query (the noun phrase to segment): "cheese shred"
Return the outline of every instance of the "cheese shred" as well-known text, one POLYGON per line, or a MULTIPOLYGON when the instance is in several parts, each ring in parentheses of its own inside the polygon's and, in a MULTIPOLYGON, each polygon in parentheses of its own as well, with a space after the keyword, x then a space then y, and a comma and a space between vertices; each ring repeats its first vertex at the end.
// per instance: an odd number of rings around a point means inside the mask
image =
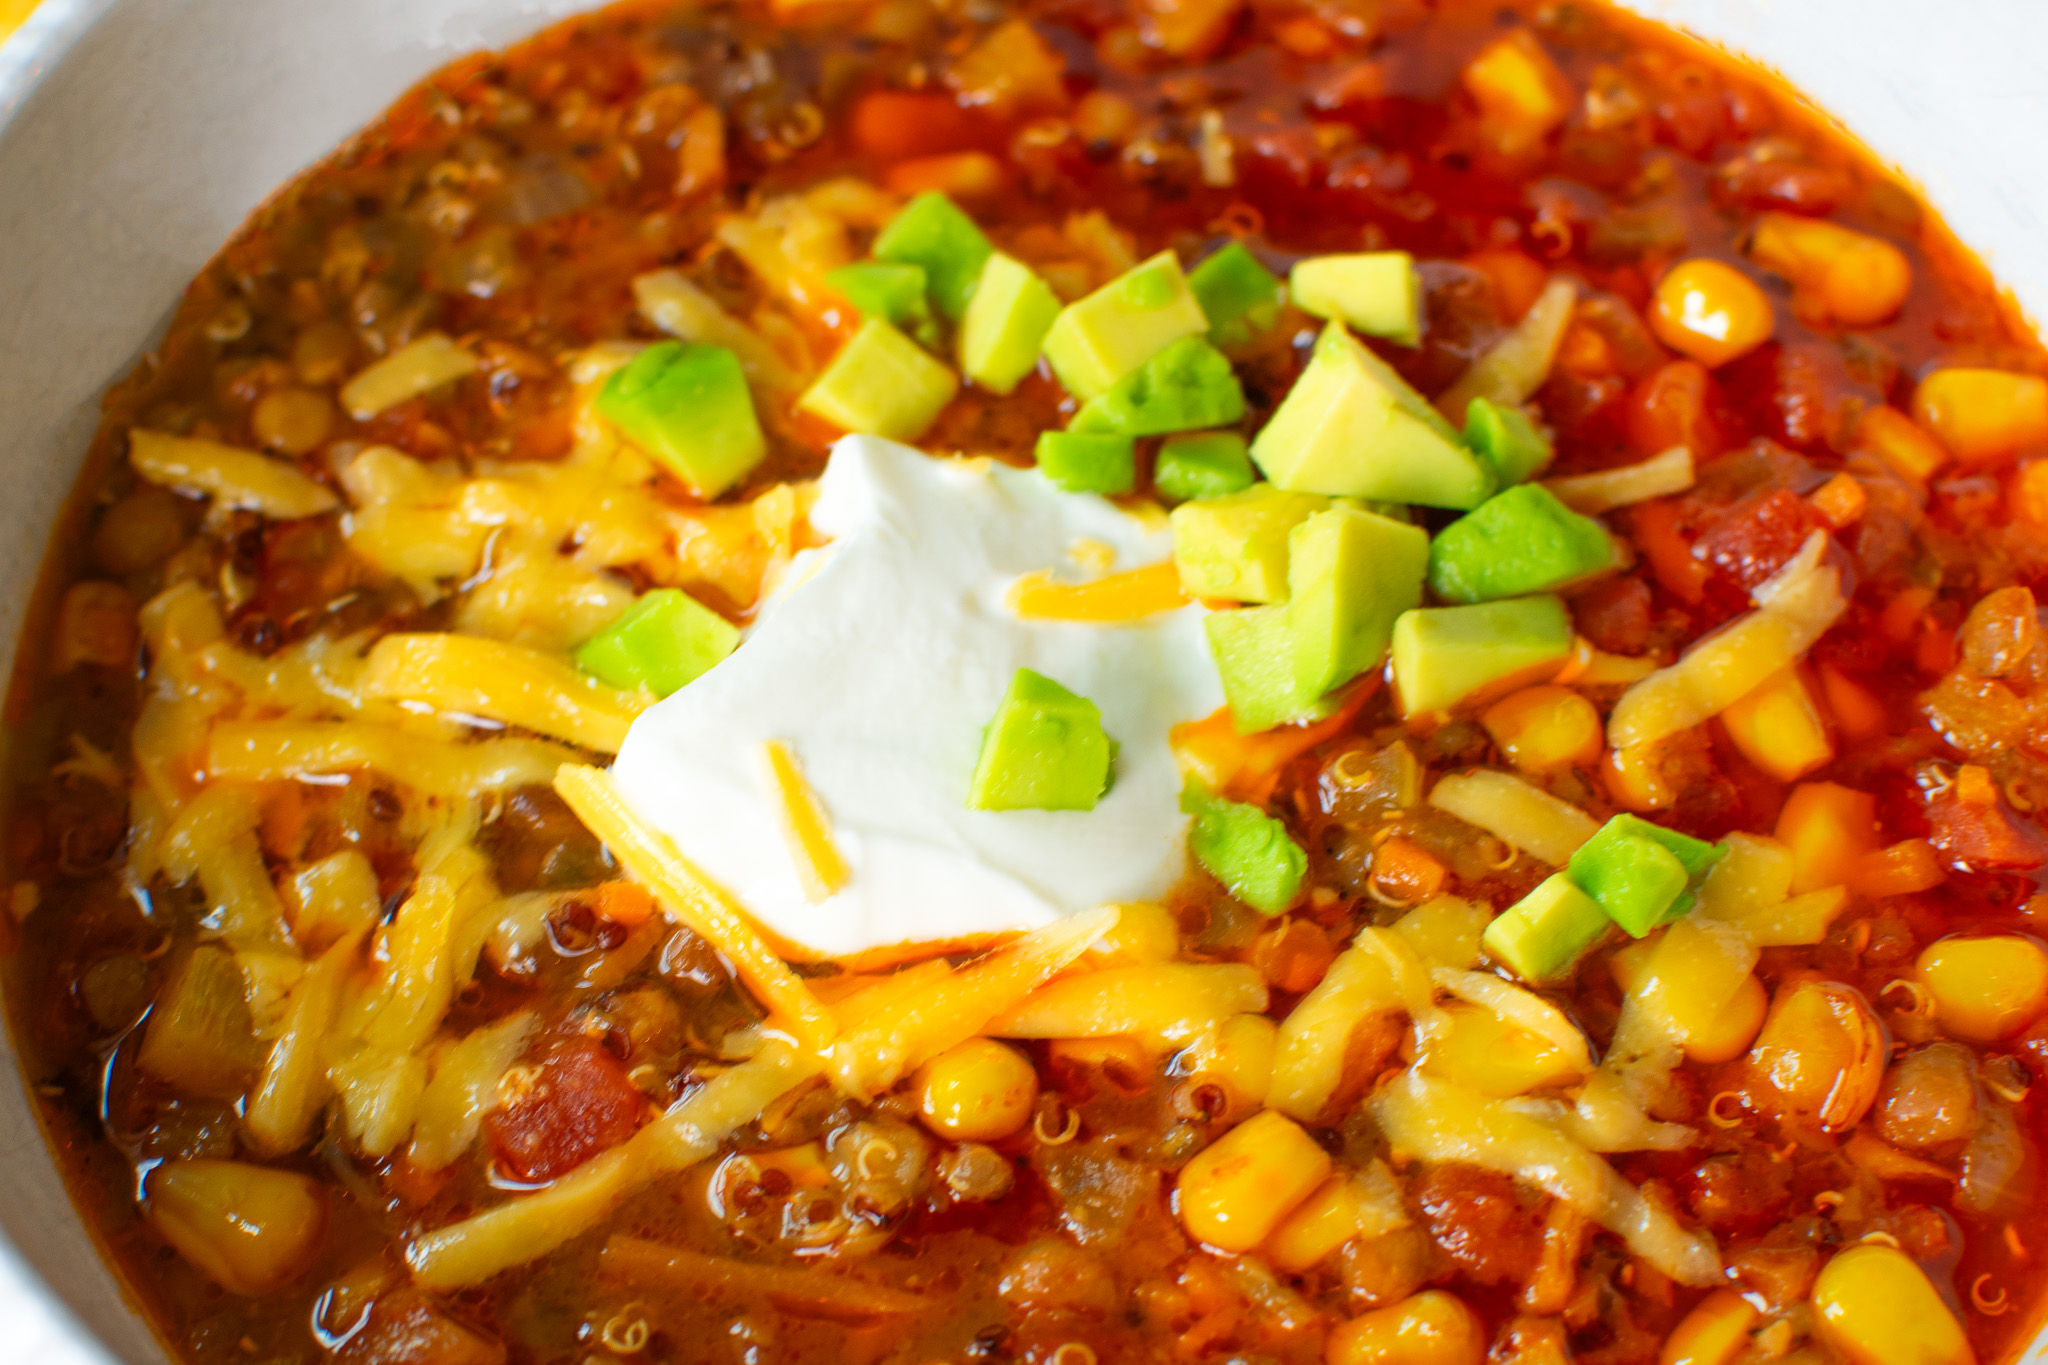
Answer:
POLYGON ((842 889, 850 879, 851 871, 832 834, 829 817, 817 795, 803 775, 789 746, 781 740, 765 740, 760 747, 761 764, 768 797, 774 806, 785 842, 811 904, 821 904, 842 889))

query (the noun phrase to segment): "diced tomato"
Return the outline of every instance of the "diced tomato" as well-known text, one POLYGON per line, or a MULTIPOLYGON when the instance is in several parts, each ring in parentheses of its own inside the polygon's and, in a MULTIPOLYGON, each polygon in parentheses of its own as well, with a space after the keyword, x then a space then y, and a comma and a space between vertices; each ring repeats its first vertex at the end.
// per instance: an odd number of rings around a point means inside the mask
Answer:
POLYGON ((347 1365, 504 1365, 506 1350, 503 1343, 457 1321, 420 1292, 407 1286, 384 1292, 375 1303, 363 1328, 345 1337, 335 1356, 347 1365))
POLYGON ((1686 605, 1695 607, 1703 601, 1709 573, 1706 566, 1692 555, 1691 544, 1680 526, 1678 505, 1669 499, 1657 499, 1632 508, 1630 519, 1636 545, 1643 554, 1659 584, 1686 605))
POLYGON ((1981 768, 1965 768, 1961 779, 1927 799, 1926 808, 1930 826, 1929 841, 1942 852, 1976 870, 2028 870, 2048 863, 2048 855, 2037 840, 2018 831, 1993 787, 1988 796, 1981 789, 1990 785, 1981 768))
POLYGON ((1811 504, 1785 488, 1776 488, 1754 492, 1734 505, 1722 519, 1700 537, 1692 549, 1695 556, 1728 576, 1744 589, 1752 589, 1772 577, 1799 549, 1813 531, 1826 525, 1811 504))
POLYGON ((1643 455, 1653 455, 1677 446, 1688 447, 1698 465, 1726 448, 1726 440, 1712 411, 1720 399, 1712 377, 1704 367, 1691 360, 1677 360, 1661 366, 1636 385, 1629 398, 1628 431, 1631 444, 1643 455))
POLYGON ((490 1140, 498 1159, 511 1174, 523 1181, 548 1181, 630 1137, 641 1126, 647 1103, 622 1066, 599 1044, 581 1036, 557 1042, 532 1072, 530 1081, 489 1117, 490 1140))
POLYGON ((1577 630, 1599 649, 1620 654, 1639 654, 1646 648, 1651 624, 1651 594, 1648 585, 1637 577, 1611 579, 1573 597, 1571 605, 1577 630))

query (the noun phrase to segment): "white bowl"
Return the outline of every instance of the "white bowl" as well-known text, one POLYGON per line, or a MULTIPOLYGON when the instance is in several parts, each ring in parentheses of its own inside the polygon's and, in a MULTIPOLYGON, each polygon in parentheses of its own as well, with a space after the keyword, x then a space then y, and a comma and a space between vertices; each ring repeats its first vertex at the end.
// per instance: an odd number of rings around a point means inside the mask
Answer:
MULTIPOLYGON (((586 4, 571 0, 48 0, 0 54, 0 410, 7 418, 7 495, 0 503, 0 678, 11 670, 16 634, 56 515, 95 425, 99 395, 159 334, 185 285, 257 203, 432 70, 466 51, 509 43, 586 4)), ((1934 204, 2035 317, 2048 312, 2048 181, 2040 177, 2040 140, 2048 136, 2048 87, 2038 63, 2048 45, 2048 4, 2015 0, 1635 0, 1635 7, 1768 63, 1925 187, 1934 204)), ((161 1362, 163 1350, 119 1289, 71 1206, 15 1070, 10 1040, 0 1034, 0 1276, 0 1363, 161 1362)))

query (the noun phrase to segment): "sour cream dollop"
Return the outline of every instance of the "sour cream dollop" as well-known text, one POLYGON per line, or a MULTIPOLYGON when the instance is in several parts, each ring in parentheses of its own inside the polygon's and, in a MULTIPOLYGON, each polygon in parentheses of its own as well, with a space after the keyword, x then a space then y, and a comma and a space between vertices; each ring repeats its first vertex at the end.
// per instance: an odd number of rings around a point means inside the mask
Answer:
POLYGON ((1005 602, 1019 576, 1046 569, 1073 580, 1155 564, 1171 554, 1170 534, 1097 496, 1059 492, 1037 474, 986 461, 940 460, 894 442, 853 435, 834 447, 809 521, 828 544, 802 552, 733 655, 635 721, 613 769, 626 800, 777 936, 819 959, 1029 928, 1103 904, 1157 897, 1184 871, 1186 822, 1178 807, 1181 778, 1168 738, 1173 725, 1211 714, 1224 700, 1197 605, 1112 625, 1021 620, 1005 602), (965 803, 983 732, 1017 668, 1031 668, 1095 702, 1118 749, 1112 788, 1091 811, 975 811, 965 803), (770 739, 787 743, 825 809, 852 878, 821 904, 807 899, 759 769, 761 745, 770 739), (1114 552, 1108 568, 1077 569, 1075 548, 1091 541, 1114 552))

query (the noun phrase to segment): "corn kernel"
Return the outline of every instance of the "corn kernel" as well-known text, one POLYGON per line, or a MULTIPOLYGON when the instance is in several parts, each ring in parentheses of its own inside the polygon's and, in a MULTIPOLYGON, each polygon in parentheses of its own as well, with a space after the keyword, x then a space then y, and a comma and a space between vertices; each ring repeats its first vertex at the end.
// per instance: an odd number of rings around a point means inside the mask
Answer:
POLYGON ((1610 750, 1603 768, 1607 789, 1617 804, 1630 811, 1643 812, 1667 808, 1677 800, 1677 789, 1663 771, 1661 745, 1642 744, 1610 750))
POLYGON ((305 454, 322 444, 331 433, 337 415, 331 402, 324 394, 313 390, 287 386, 274 389, 264 394, 255 404, 250 417, 252 432, 263 446, 293 456, 305 454))
POLYGON ((1925 483, 1949 458, 1948 451, 1931 435, 1898 410, 1889 406, 1878 406, 1866 410, 1859 422, 1855 437, 1857 448, 1874 453, 1895 471, 1916 483, 1925 483))
POLYGON ((1444 1026, 1428 1039, 1417 1065, 1426 1073, 1496 1098, 1511 1098, 1545 1086, 1565 1082, 1583 1074, 1579 1065, 1554 1043, 1506 1021, 1492 1011, 1459 1001, 1444 1004, 1444 1026))
POLYGON ((1774 836, 1793 851, 1794 869, 1791 891, 1794 895, 1845 883, 1856 860, 1876 847, 1875 800, 1871 795, 1831 783, 1804 783, 1793 789, 1780 813, 1774 836))
POLYGON ((1360 1233, 1359 1210, 1361 1199, 1355 1175, 1341 1170, 1331 1176, 1277 1227, 1262 1249, 1263 1257, 1276 1268, 1288 1274, 1300 1274, 1315 1266, 1360 1233))
POLYGON ((1713 1292, 1689 1313, 1668 1336, 1660 1352, 1659 1365, 1727 1365, 1748 1342, 1749 1329, 1758 1317, 1758 1311, 1732 1290, 1721 1289, 1713 1292))
POLYGON ((1480 108, 1483 121, 1503 150, 1512 154, 1535 146, 1568 116, 1576 95, 1571 83, 1530 32, 1518 28, 1480 51, 1465 68, 1461 81, 1480 108))
POLYGON ((1748 353, 1770 338, 1775 328, 1774 308, 1761 289, 1743 273, 1722 262, 1697 257, 1676 264, 1658 281, 1650 317, 1652 329, 1666 345, 1712 369, 1748 353))
POLYGON ((1029 1118, 1038 1095, 1037 1077, 1029 1061, 1014 1049, 989 1039, 973 1038, 926 1062, 916 1078, 921 1110, 926 1125, 944 1137, 966 1141, 988 1141, 1005 1137, 1019 1130, 1029 1118))
POLYGON ((1250 1108, 1263 1104, 1270 1088, 1278 1025, 1268 1016, 1248 1013, 1233 1015, 1190 1045, 1177 1061, 1177 1070, 1224 1084, 1238 1102, 1250 1108))
POLYGON ((1735 747, 1756 767, 1781 782, 1791 782, 1834 759, 1835 750, 1825 722, 1800 669, 1796 665, 1779 671, 1722 712, 1721 721, 1735 747))
POLYGON ((1586 698, 1567 687, 1548 684, 1523 689, 1493 704, 1482 715, 1480 721, 1514 766, 1526 772, 1542 772, 1566 765, 1594 762, 1601 752, 1603 729, 1598 711, 1586 698))
POLYGON ((1913 271, 1905 255, 1889 243, 1823 220, 1782 213, 1765 213, 1759 217, 1750 238, 1749 254, 1756 262, 1790 280, 1795 286, 1795 306, 1805 315, 1817 315, 1854 328, 1876 324, 1897 313, 1910 288, 1913 271))
POLYGON ((1189 1161, 1178 1178, 1176 1189, 1179 1216, 1188 1233, 1197 1240, 1227 1252, 1242 1254, 1258 1246, 1329 1174, 1332 1163, 1327 1153, 1295 1122, 1269 1109, 1243 1122, 1189 1161))
POLYGON ((1922 1269, 1901 1250, 1878 1243, 1862 1243, 1840 1252, 1823 1267, 1810 1295, 1823 1337, 1855 1365, 1974 1365, 1974 1355, 1958 1322, 1922 1269))
POLYGON ((1486 1356, 1486 1331, 1476 1314, 1454 1295, 1438 1290, 1429 1290, 1333 1327, 1324 1350, 1327 1365, 1478 1365, 1486 1356))
POLYGON ((2037 376, 1983 368, 1951 368, 1934 371, 1920 382, 1913 397, 1914 418, 1933 433, 1956 459, 1966 464, 1985 464, 2006 458, 2023 449, 2048 445, 2048 381, 2037 376))
POLYGON ((2024 1029, 2048 1007, 2048 953, 2034 940, 2016 935, 1946 938, 1929 945, 1918 958, 1917 975, 1935 1003, 1937 1020, 1947 1032, 1965 1041, 1987 1044, 1998 1042, 2024 1029))

